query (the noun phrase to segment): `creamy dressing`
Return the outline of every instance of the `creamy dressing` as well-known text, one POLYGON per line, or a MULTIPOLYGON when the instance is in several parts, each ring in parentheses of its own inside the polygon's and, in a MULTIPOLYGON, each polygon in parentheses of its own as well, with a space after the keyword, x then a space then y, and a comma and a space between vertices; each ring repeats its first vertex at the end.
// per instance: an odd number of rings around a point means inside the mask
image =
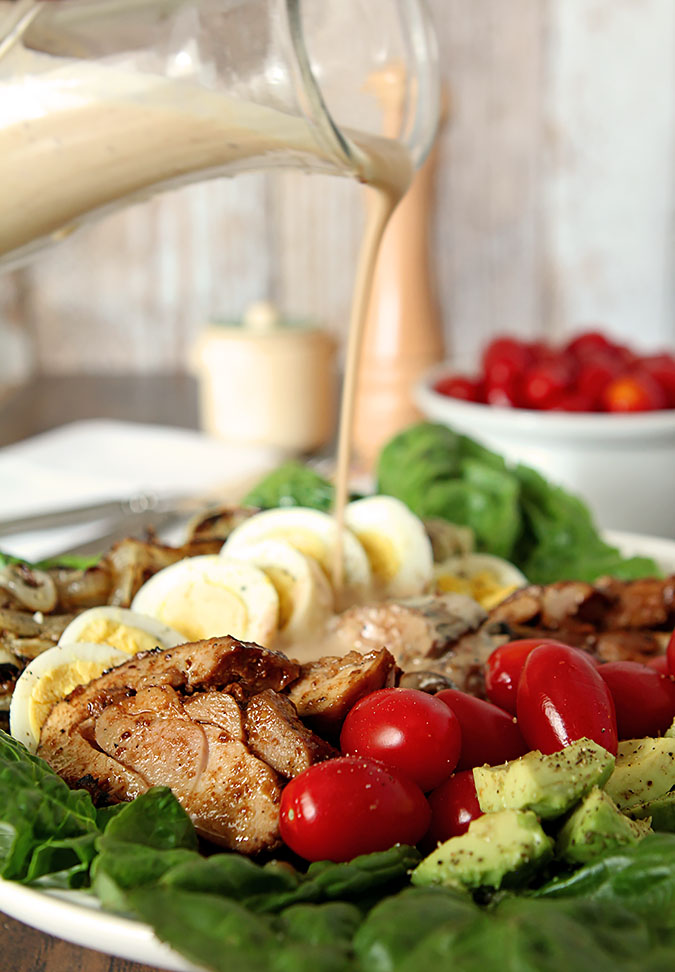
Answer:
POLYGON ((353 170, 345 173, 344 162, 323 145, 305 119, 237 99, 184 80, 174 80, 110 63, 52 57, 14 45, 0 60, 0 185, 1 189, 0 258, 18 260, 50 238, 59 239, 89 216, 183 183, 265 167, 283 160, 289 165, 351 175, 375 185, 408 184, 410 169, 402 149, 386 139, 352 133, 358 147, 353 170))
MULTIPOLYGON (((20 259, 49 240, 66 235, 84 219, 168 187, 269 165, 283 157, 299 167, 351 176, 373 188, 374 201, 369 211, 357 269, 349 329, 338 439, 335 516, 341 526, 348 492, 358 366, 378 251, 389 217, 412 180, 412 166, 407 151, 392 139, 346 131, 354 155, 351 170, 324 146, 304 119, 259 105, 237 100, 195 84, 141 72, 120 64, 51 57, 16 45, 0 56, 0 185, 1 189, 0 262, 20 259)), ((337 592, 343 583, 343 558, 338 554, 332 571, 337 592)))

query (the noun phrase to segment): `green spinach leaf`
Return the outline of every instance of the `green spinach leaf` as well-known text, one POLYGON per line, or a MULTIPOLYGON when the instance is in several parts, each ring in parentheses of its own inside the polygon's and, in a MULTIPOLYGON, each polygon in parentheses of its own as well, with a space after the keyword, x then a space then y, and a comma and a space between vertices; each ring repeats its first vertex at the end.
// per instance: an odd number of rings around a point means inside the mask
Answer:
POLYGON ((289 506, 299 506, 308 507, 327 512, 332 508, 334 493, 333 485, 311 468, 296 461, 289 461, 271 472, 252 488, 242 501, 244 505, 255 506, 265 509, 289 506))
POLYGON ((646 837, 637 844, 608 854, 565 877, 552 880, 533 893, 534 897, 551 899, 580 896, 587 899, 618 904, 657 928, 675 930, 675 834, 658 833, 646 837))
POLYGON ((0 877, 31 883, 54 871, 59 872, 58 884, 62 886, 78 885, 85 882, 89 862, 94 856, 94 844, 91 838, 99 833, 96 812, 88 792, 72 789, 42 760, 30 754, 23 745, 0 730, 0 877))

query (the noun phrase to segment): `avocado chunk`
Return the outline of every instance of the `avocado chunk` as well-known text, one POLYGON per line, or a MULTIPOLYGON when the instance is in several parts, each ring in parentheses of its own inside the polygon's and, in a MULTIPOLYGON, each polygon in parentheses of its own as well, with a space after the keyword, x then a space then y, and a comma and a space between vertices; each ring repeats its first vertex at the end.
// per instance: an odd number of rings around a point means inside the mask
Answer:
POLYGON ((614 757, 600 745, 584 737, 554 754, 544 755, 536 749, 517 759, 494 767, 487 766, 474 768, 474 776, 479 804, 484 812, 493 812, 503 809, 532 810, 542 819, 554 818, 562 815, 595 786, 602 786, 610 776, 614 767, 614 757))
POLYGON ((675 718, 672 724, 664 734, 665 737, 671 738, 675 738, 675 718))
POLYGON ((656 831, 675 833, 675 790, 657 799, 631 807, 628 812, 631 817, 639 820, 650 817, 652 829, 656 831))
POLYGON ((529 811, 503 810, 498 812, 486 814, 472 821, 467 832, 461 836, 450 838, 424 859, 412 873, 412 883, 419 886, 438 885, 475 890, 484 887, 497 889, 501 887, 514 887, 526 882, 529 877, 552 858, 554 842, 543 830, 535 814, 529 811))
POLYGON ((594 787, 572 812, 559 832, 556 847, 556 855, 571 863, 578 864, 588 863, 604 852, 621 846, 637 843, 652 830, 648 820, 631 820, 619 810, 611 798, 600 788, 594 787))
POLYGON ((614 771, 605 785, 604 789, 620 809, 624 810, 639 805, 649 803, 662 797, 675 787, 675 737, 665 737, 627 740, 620 742, 614 771))

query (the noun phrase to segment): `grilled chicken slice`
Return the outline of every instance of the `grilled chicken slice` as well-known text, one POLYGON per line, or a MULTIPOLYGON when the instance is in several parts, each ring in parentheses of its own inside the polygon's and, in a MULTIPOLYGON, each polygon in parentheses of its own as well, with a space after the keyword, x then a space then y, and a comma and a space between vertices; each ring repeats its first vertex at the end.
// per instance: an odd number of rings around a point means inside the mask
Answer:
POLYGON ((289 699, 272 690, 268 689, 252 697, 246 706, 245 729, 249 747, 254 754, 262 759, 285 778, 293 778, 315 763, 339 755, 335 748, 308 729, 299 719, 294 705, 289 699))
MULTIPOLYGON (((276 846, 279 842, 278 827, 281 781, 272 768, 254 755, 241 740, 235 739, 216 725, 194 722, 187 714, 178 694, 169 685, 144 689, 107 707, 96 720, 95 743, 118 763, 138 774, 150 785, 167 785, 191 817, 199 832, 210 839, 242 853, 251 854, 276 846)), ((208 691, 205 696, 222 694, 208 691)))
POLYGON ((331 653, 350 650, 365 651, 386 648, 404 672, 436 673, 462 689, 480 694, 484 691, 481 672, 483 663, 496 645, 481 628, 489 615, 474 599, 455 593, 448 593, 353 607, 335 619, 330 634, 331 653))
POLYGON ((574 581, 560 582, 545 586, 534 585, 517 590, 490 612, 490 621, 503 621, 520 625, 530 623, 549 630, 583 630, 664 629, 672 626, 675 619, 675 575, 664 579, 649 578, 630 581, 620 581, 610 578, 601 578, 593 584, 574 581))
POLYGON ((631 660, 644 663, 663 653, 669 636, 675 624, 675 575, 664 579, 649 578, 630 581, 602 578, 592 584, 577 582, 561 582, 543 587, 532 586, 518 590, 490 612, 488 629, 501 625, 511 638, 551 637, 584 649, 602 661, 631 660))
POLYGON ((85 686, 80 686, 52 709, 43 727, 38 752, 71 786, 87 788, 97 802, 130 800, 154 784, 170 786, 202 834, 223 845, 250 854, 276 845, 281 781, 276 772, 247 748, 239 702, 270 689, 277 693, 296 678, 300 668, 282 655, 227 637, 142 653, 85 686))
POLYGON ((336 644, 347 650, 366 651, 385 648, 393 654, 398 664, 404 669, 420 659, 439 658, 467 632, 475 631, 487 617, 485 610, 471 598, 459 594, 451 593, 442 595, 432 595, 409 599, 356 606, 344 612, 336 618, 329 635, 336 644))
POLYGON ((300 677, 291 685, 288 694, 299 716, 319 732, 332 738, 337 735, 349 709, 361 698, 371 692, 394 683, 397 673, 396 662, 391 653, 383 647, 363 654, 353 651, 341 657, 325 657, 302 666, 300 677))
POLYGON ((246 742, 242 710, 236 700, 230 695, 224 692, 209 691, 198 693, 183 700, 183 709, 194 722, 213 725, 226 731, 231 738, 246 742))

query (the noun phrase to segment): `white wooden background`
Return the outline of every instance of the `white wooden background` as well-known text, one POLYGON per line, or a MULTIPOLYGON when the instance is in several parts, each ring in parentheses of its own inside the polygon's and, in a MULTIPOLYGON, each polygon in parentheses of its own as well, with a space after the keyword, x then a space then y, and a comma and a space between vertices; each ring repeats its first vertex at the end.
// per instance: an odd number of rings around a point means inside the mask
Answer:
MULTIPOLYGON (((433 252, 448 347, 471 353, 496 331, 558 338, 581 325, 598 321, 619 337, 643 347, 675 347, 675 0, 429 0, 441 47, 443 73, 452 94, 452 115, 441 142, 433 252)), ((250 300, 271 297, 288 313, 314 316, 340 337, 344 334, 363 209, 362 189, 346 180, 293 174, 249 175, 185 189, 113 216, 79 233, 22 270, 0 277, 0 383, 14 382, 30 371, 61 373, 79 371, 160 371, 185 368, 199 329, 208 318, 236 318, 250 300)))

